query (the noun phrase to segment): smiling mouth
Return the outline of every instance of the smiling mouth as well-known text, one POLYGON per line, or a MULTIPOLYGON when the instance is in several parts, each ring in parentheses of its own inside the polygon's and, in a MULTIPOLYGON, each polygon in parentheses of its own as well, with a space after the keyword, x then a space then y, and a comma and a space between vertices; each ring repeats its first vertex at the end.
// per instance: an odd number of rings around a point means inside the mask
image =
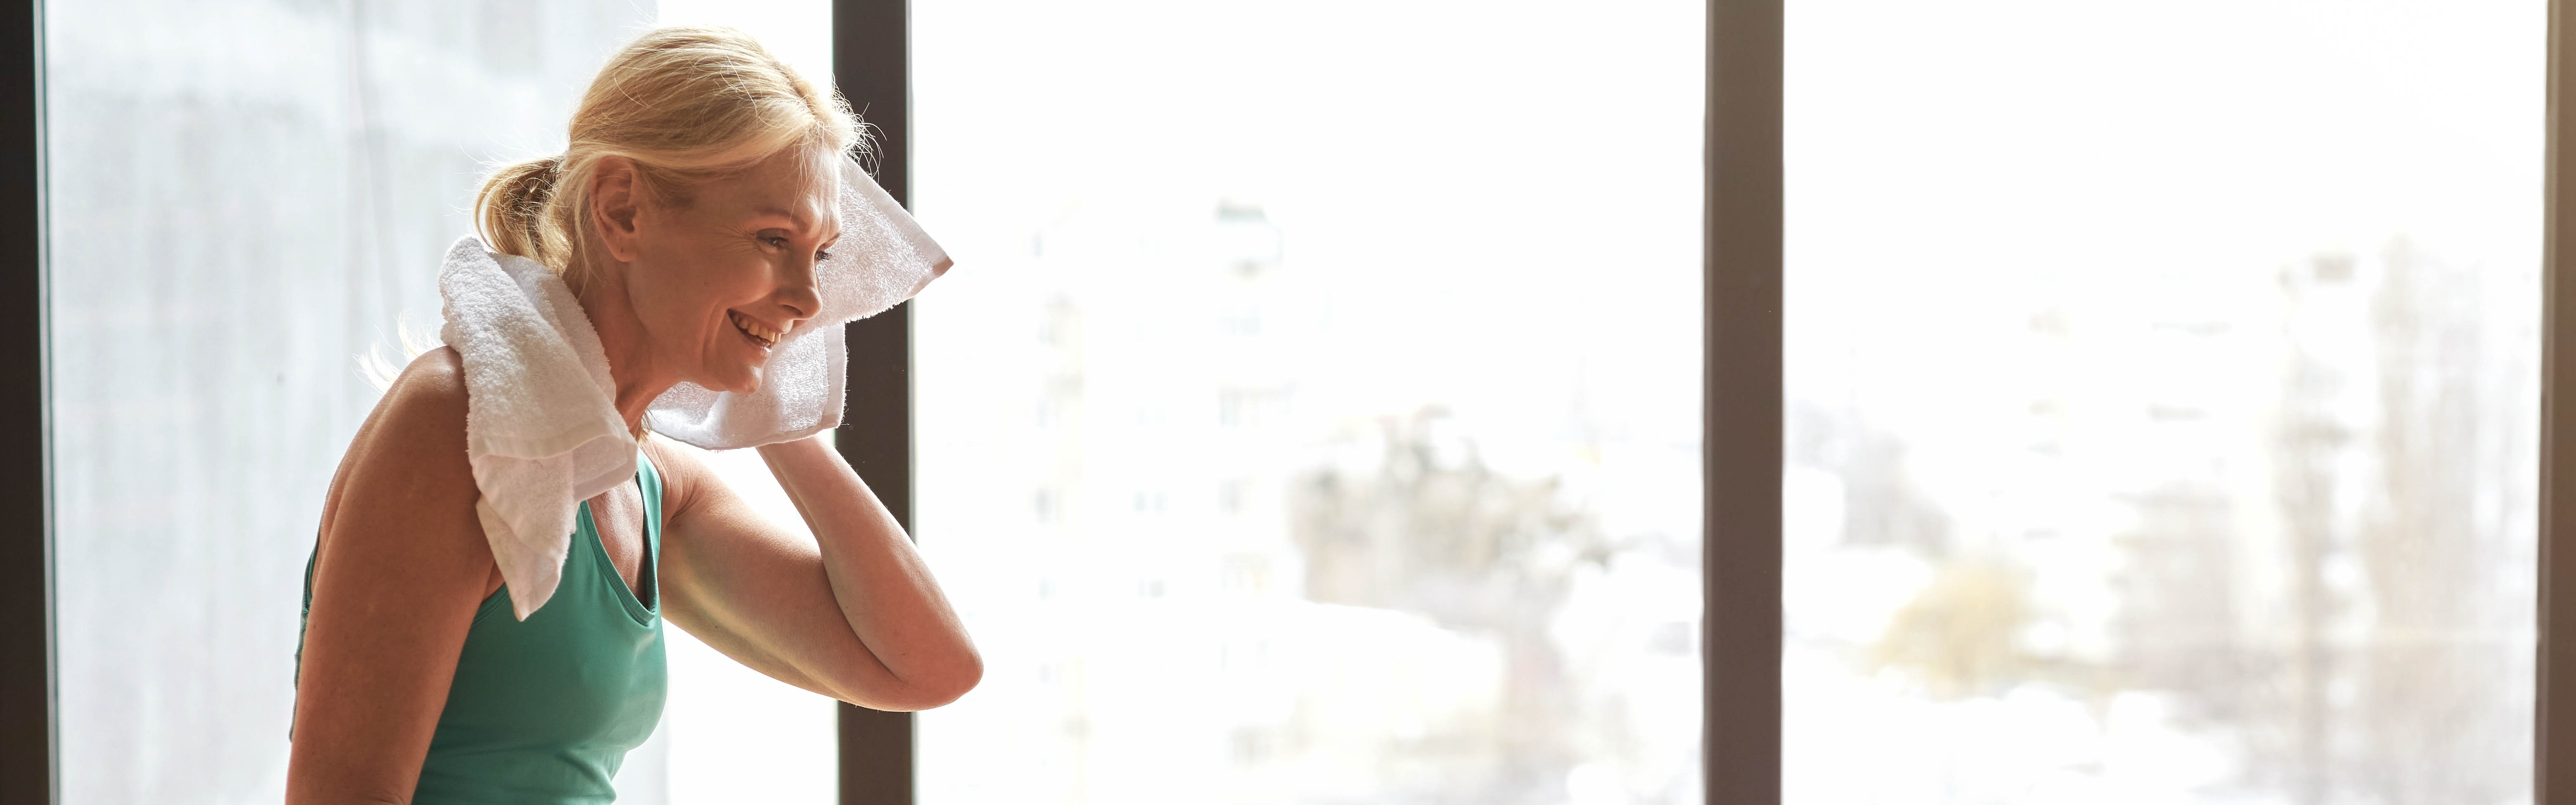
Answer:
POLYGON ((729 319, 739 331, 765 349, 774 346, 783 334, 737 312, 728 311, 729 319))

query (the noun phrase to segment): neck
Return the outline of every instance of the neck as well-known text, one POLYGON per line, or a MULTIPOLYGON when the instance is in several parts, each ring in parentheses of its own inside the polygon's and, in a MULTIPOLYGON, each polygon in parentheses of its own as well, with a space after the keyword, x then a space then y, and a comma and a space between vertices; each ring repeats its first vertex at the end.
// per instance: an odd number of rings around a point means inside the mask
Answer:
POLYGON ((643 417, 652 402, 678 381, 655 363, 641 321, 635 314, 617 271, 593 271, 587 281, 572 290, 601 341, 614 388, 613 405, 631 434, 640 434, 643 417))

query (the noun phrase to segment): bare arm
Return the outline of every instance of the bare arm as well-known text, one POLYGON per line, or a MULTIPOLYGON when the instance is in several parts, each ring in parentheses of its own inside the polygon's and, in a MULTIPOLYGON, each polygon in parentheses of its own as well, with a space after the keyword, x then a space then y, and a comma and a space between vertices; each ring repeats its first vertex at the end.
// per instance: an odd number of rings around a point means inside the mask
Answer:
POLYGON ((349 447, 326 504, 301 668, 286 798, 287 803, 409 803, 474 614, 497 571, 473 509, 477 494, 465 452, 465 394, 455 353, 441 348, 417 359, 395 383, 349 447))
POLYGON ((669 519, 661 574, 665 615, 720 651, 777 679, 848 702, 880 710, 919 710, 946 704, 973 688, 982 673, 981 658, 919 554, 882 504, 835 452, 814 439, 757 448, 816 536, 811 542, 769 524, 684 452, 667 449, 654 454, 682 486, 669 519))

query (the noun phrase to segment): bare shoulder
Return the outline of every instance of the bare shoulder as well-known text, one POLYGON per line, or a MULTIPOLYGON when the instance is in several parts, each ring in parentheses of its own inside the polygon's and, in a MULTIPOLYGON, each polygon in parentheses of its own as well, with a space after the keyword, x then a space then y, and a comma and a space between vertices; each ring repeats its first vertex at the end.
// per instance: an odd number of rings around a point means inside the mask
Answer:
POLYGON ((467 397, 460 360, 454 351, 442 347, 420 355, 398 375, 352 440, 336 474, 324 514, 326 541, 355 515, 371 522, 395 510, 414 511, 424 508, 446 512, 452 520, 461 505, 463 523, 473 523, 472 505, 477 495, 465 448, 467 397))
POLYGON ((452 350, 442 346, 419 355, 394 380, 353 440, 342 468, 343 475, 356 468, 389 461, 434 473, 442 469, 462 471, 470 480, 470 469, 465 455, 468 397, 460 357, 452 350))
POLYGON ((468 405, 468 395, 460 356, 454 350, 442 346, 419 355, 396 377, 371 417, 403 434, 432 435, 425 431, 452 436, 452 441, 461 448, 465 441, 464 430, 468 405))

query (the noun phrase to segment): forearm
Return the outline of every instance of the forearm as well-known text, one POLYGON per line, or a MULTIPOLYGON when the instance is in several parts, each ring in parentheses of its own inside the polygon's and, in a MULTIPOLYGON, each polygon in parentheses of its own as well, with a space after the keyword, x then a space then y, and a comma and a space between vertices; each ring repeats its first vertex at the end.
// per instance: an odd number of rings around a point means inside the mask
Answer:
POLYGON ((981 660, 960 621, 911 541, 875 495, 837 453, 816 439, 807 439, 759 447, 760 454, 814 534, 831 591, 851 631, 897 683, 922 700, 941 703, 962 694, 980 680, 981 660))

